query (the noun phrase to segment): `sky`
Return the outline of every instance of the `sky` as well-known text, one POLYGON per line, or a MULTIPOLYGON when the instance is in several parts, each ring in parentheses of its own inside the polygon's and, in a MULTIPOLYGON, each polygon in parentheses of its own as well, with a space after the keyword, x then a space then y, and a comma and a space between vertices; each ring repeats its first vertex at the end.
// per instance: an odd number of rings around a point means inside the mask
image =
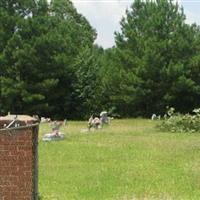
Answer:
MULTIPOLYGON (((126 9, 129 8, 133 0, 72 0, 72 1, 78 12, 84 15, 90 23, 92 27, 96 29, 97 33, 97 38, 95 42, 96 43, 101 46, 105 48, 108 48, 114 46, 115 42, 114 41, 114 32, 116 31, 120 31, 120 23, 119 23, 121 19, 125 14, 126 9)), ((187 23, 194 23, 194 22, 200 25, 200 0, 177 0, 180 5, 183 6, 186 17, 187 23)))

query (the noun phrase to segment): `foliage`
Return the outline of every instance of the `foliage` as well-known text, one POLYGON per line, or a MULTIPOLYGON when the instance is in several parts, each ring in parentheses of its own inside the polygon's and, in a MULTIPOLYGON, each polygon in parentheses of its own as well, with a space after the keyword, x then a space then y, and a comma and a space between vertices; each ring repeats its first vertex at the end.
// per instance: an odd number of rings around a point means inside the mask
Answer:
POLYGON ((185 21, 185 16, 182 8, 171 0, 161 0, 149 1, 135 0, 121 21, 121 31, 115 34, 116 47, 104 49, 94 44, 96 33, 85 17, 78 13, 70 0, 10 0, 0 0, 0 85, 0 111, 1 115, 8 112, 17 113, 36 114, 53 118, 67 118, 76 119, 85 118, 94 113, 99 113, 103 110, 112 111, 116 116, 129 117, 150 117, 153 113, 164 114, 166 105, 174 106, 180 113, 186 113, 200 106, 200 29, 196 24, 188 25, 185 21))
POLYGON ((121 22, 121 32, 116 33, 116 58, 121 76, 119 83, 116 89, 122 97, 123 102, 117 105, 120 107, 129 107, 129 115, 132 116, 131 112, 137 115, 149 116, 153 113, 163 114, 167 105, 174 106, 179 112, 186 112, 199 106, 200 91, 199 78, 195 77, 192 71, 195 69, 198 75, 200 70, 199 65, 199 45, 196 45, 200 42, 199 29, 196 25, 189 25, 185 23, 185 16, 182 9, 173 1, 162 0, 150 1, 146 1, 136 0, 132 5, 130 10, 127 10, 126 15, 121 22))
POLYGON ((45 0, 37 0, 33 6, 30 0, 30 4, 19 1, 15 2, 11 0, 10 4, 6 1, 1 2, 1 12, 0 24, 7 24, 7 27, 1 26, 2 41, 0 55, 2 76, 1 74, 1 102, 4 102, 0 112, 5 113, 9 111, 12 113, 25 113, 62 118, 66 116, 66 112, 70 116, 69 111, 73 110, 71 102, 71 95, 76 76, 75 72, 80 66, 74 67, 78 55, 82 52, 85 47, 91 48, 96 35, 94 31, 87 21, 82 15, 78 14, 70 1, 54 0, 49 3, 45 0))
POLYGON ((100 100, 101 100, 101 93, 100 88, 101 82, 100 84, 101 79, 99 71, 100 71, 100 60, 103 50, 100 46, 99 48, 97 45, 92 48, 87 47, 77 56, 75 64, 75 68, 77 69, 75 72, 76 79, 73 85, 73 89, 72 96, 76 105, 72 107, 75 108, 71 111, 75 113, 76 120, 77 119, 82 118, 87 118, 92 114, 99 114, 102 108, 100 100))
POLYGON ((181 132, 199 132, 200 130, 200 109, 194 109, 193 112, 195 114, 185 114, 176 113, 174 108, 170 108, 168 112, 168 117, 158 125, 158 128, 162 130, 162 131, 181 132))

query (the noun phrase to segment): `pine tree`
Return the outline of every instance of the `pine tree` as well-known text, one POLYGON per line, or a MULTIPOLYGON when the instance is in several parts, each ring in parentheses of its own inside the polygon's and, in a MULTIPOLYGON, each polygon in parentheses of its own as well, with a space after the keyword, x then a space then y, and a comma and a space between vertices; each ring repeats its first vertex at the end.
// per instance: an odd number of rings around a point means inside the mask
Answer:
POLYGON ((130 10, 127 10, 126 15, 121 22, 121 33, 116 33, 116 37, 117 53, 124 76, 124 80, 120 85, 124 85, 121 89, 121 93, 130 98, 124 98, 124 105, 127 105, 130 109, 130 115, 139 115, 148 116, 154 113, 164 113, 166 105, 176 106, 179 111, 187 111, 192 106, 184 107, 186 103, 193 104, 195 100, 190 100, 183 94, 190 95, 196 98, 199 94, 190 88, 198 87, 196 82, 191 80, 190 65, 189 60, 194 54, 195 45, 193 46, 196 35, 195 30, 198 31, 185 23, 185 16, 182 8, 179 7, 178 4, 171 0, 169 1, 165 0, 147 1, 136 0, 132 5, 130 10), (178 94, 175 90, 180 90, 178 94))
MULTIPOLYGON (((10 1, 9 3, 6 1, 1 2, 1 14, 7 13, 6 17, 12 28, 3 29, 0 33, 6 35, 3 39, 0 56, 3 73, 1 77, 1 100, 3 104, 2 110, 4 113, 10 111, 14 113, 24 113, 51 116, 58 118, 62 118, 66 116, 71 108, 71 95, 75 78, 75 70, 74 65, 77 55, 87 46, 92 47, 96 34, 85 18, 77 12, 70 1, 53 0, 50 4, 45 0, 38 0, 29 4, 25 1, 10 1), (9 11, 11 6, 12 13, 9 11), (16 20, 12 23, 13 18, 16 20)), ((3 18, 0 19, 2 24, 4 23, 3 18)))

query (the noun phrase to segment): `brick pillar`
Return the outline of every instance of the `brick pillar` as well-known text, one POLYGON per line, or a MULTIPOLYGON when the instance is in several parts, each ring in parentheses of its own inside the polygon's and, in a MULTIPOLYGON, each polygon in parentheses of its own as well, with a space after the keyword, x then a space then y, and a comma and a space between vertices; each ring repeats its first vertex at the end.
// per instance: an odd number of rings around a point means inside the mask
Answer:
POLYGON ((38 124, 27 125, 29 124, 23 125, 15 128, 1 129, 0 132, 0 200, 36 200, 37 198, 37 141, 38 133, 37 128, 38 124))

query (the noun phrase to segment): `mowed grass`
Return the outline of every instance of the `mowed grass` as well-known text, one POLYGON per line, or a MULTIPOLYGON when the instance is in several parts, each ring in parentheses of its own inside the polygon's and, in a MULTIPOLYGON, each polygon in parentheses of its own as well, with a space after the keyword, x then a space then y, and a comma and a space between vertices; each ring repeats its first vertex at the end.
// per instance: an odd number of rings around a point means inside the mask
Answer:
POLYGON ((64 141, 54 142, 41 142, 42 135, 49 132, 50 128, 48 124, 41 124, 40 128, 39 147, 39 191, 42 200, 138 200, 143 199, 148 200, 161 199, 200 200, 200 133, 189 134, 177 133, 166 133, 160 132, 155 129, 156 122, 149 120, 132 119, 128 120, 113 120, 110 125, 98 131, 86 133, 80 131, 87 127, 87 122, 69 122, 67 126, 61 129, 67 136, 64 141))

